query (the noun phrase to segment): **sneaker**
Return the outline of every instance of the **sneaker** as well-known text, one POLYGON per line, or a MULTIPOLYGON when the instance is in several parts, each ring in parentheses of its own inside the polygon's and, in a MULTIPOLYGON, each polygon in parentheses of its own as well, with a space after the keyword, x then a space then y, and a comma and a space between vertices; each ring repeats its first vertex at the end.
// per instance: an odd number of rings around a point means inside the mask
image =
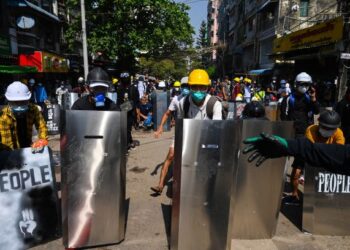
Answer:
POLYGON ((301 203, 299 199, 295 196, 289 195, 291 196, 287 196, 282 199, 282 203, 286 205, 289 205, 300 206, 301 203))

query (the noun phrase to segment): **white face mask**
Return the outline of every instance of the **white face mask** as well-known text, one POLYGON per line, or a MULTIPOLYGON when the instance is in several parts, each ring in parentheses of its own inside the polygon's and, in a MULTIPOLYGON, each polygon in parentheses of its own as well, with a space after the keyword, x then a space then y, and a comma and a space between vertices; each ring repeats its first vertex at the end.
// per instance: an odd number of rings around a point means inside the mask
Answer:
POLYGON ((322 128, 319 128, 319 132, 322 137, 327 138, 331 137, 336 131, 336 129, 332 130, 326 130, 322 128))
POLYGON ((298 86, 297 89, 298 92, 304 94, 308 91, 308 87, 302 86, 298 86))

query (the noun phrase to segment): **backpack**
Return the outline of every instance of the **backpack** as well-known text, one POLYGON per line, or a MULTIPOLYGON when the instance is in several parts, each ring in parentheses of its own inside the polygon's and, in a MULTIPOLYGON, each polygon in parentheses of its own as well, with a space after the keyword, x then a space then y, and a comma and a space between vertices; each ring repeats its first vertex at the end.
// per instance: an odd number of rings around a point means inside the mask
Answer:
MULTIPOLYGON (((208 118, 212 120, 213 116, 213 111, 215 103, 218 101, 222 103, 222 119, 224 120, 227 118, 229 105, 228 104, 227 102, 216 96, 211 96, 206 105, 206 111, 208 118)), ((185 97, 184 104, 184 118, 188 118, 188 113, 190 105, 189 99, 189 95, 185 97)))

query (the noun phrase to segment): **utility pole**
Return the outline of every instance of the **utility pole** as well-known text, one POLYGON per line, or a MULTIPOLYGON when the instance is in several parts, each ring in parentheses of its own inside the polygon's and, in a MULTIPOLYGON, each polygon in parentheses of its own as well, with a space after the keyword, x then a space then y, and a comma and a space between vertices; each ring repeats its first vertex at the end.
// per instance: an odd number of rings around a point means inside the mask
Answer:
POLYGON ((89 72, 88 59, 87 41, 86 34, 86 28, 85 9, 85 0, 80 0, 81 6, 81 15, 82 31, 83 49, 84 70, 84 77, 85 81, 87 80, 88 70, 89 72))

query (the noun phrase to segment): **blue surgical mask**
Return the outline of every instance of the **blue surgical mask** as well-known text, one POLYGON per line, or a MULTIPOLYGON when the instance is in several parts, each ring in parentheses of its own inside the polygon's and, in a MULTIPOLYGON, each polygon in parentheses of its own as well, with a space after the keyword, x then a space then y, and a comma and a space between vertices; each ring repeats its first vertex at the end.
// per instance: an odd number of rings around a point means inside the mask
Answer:
POLYGON ((98 93, 96 94, 95 94, 94 98, 95 102, 95 106, 97 107, 101 107, 105 106, 105 93, 98 93))
POLYGON ((194 102, 199 103, 204 100, 205 96, 206 98, 207 92, 205 91, 191 91, 191 95, 194 102))
POLYGON ((181 91, 182 95, 183 95, 187 96, 190 92, 191 91, 187 88, 182 88, 181 91))
POLYGON ((28 105, 13 105, 15 106, 11 106, 11 109, 14 114, 17 115, 23 114, 27 112, 29 108, 28 105))

